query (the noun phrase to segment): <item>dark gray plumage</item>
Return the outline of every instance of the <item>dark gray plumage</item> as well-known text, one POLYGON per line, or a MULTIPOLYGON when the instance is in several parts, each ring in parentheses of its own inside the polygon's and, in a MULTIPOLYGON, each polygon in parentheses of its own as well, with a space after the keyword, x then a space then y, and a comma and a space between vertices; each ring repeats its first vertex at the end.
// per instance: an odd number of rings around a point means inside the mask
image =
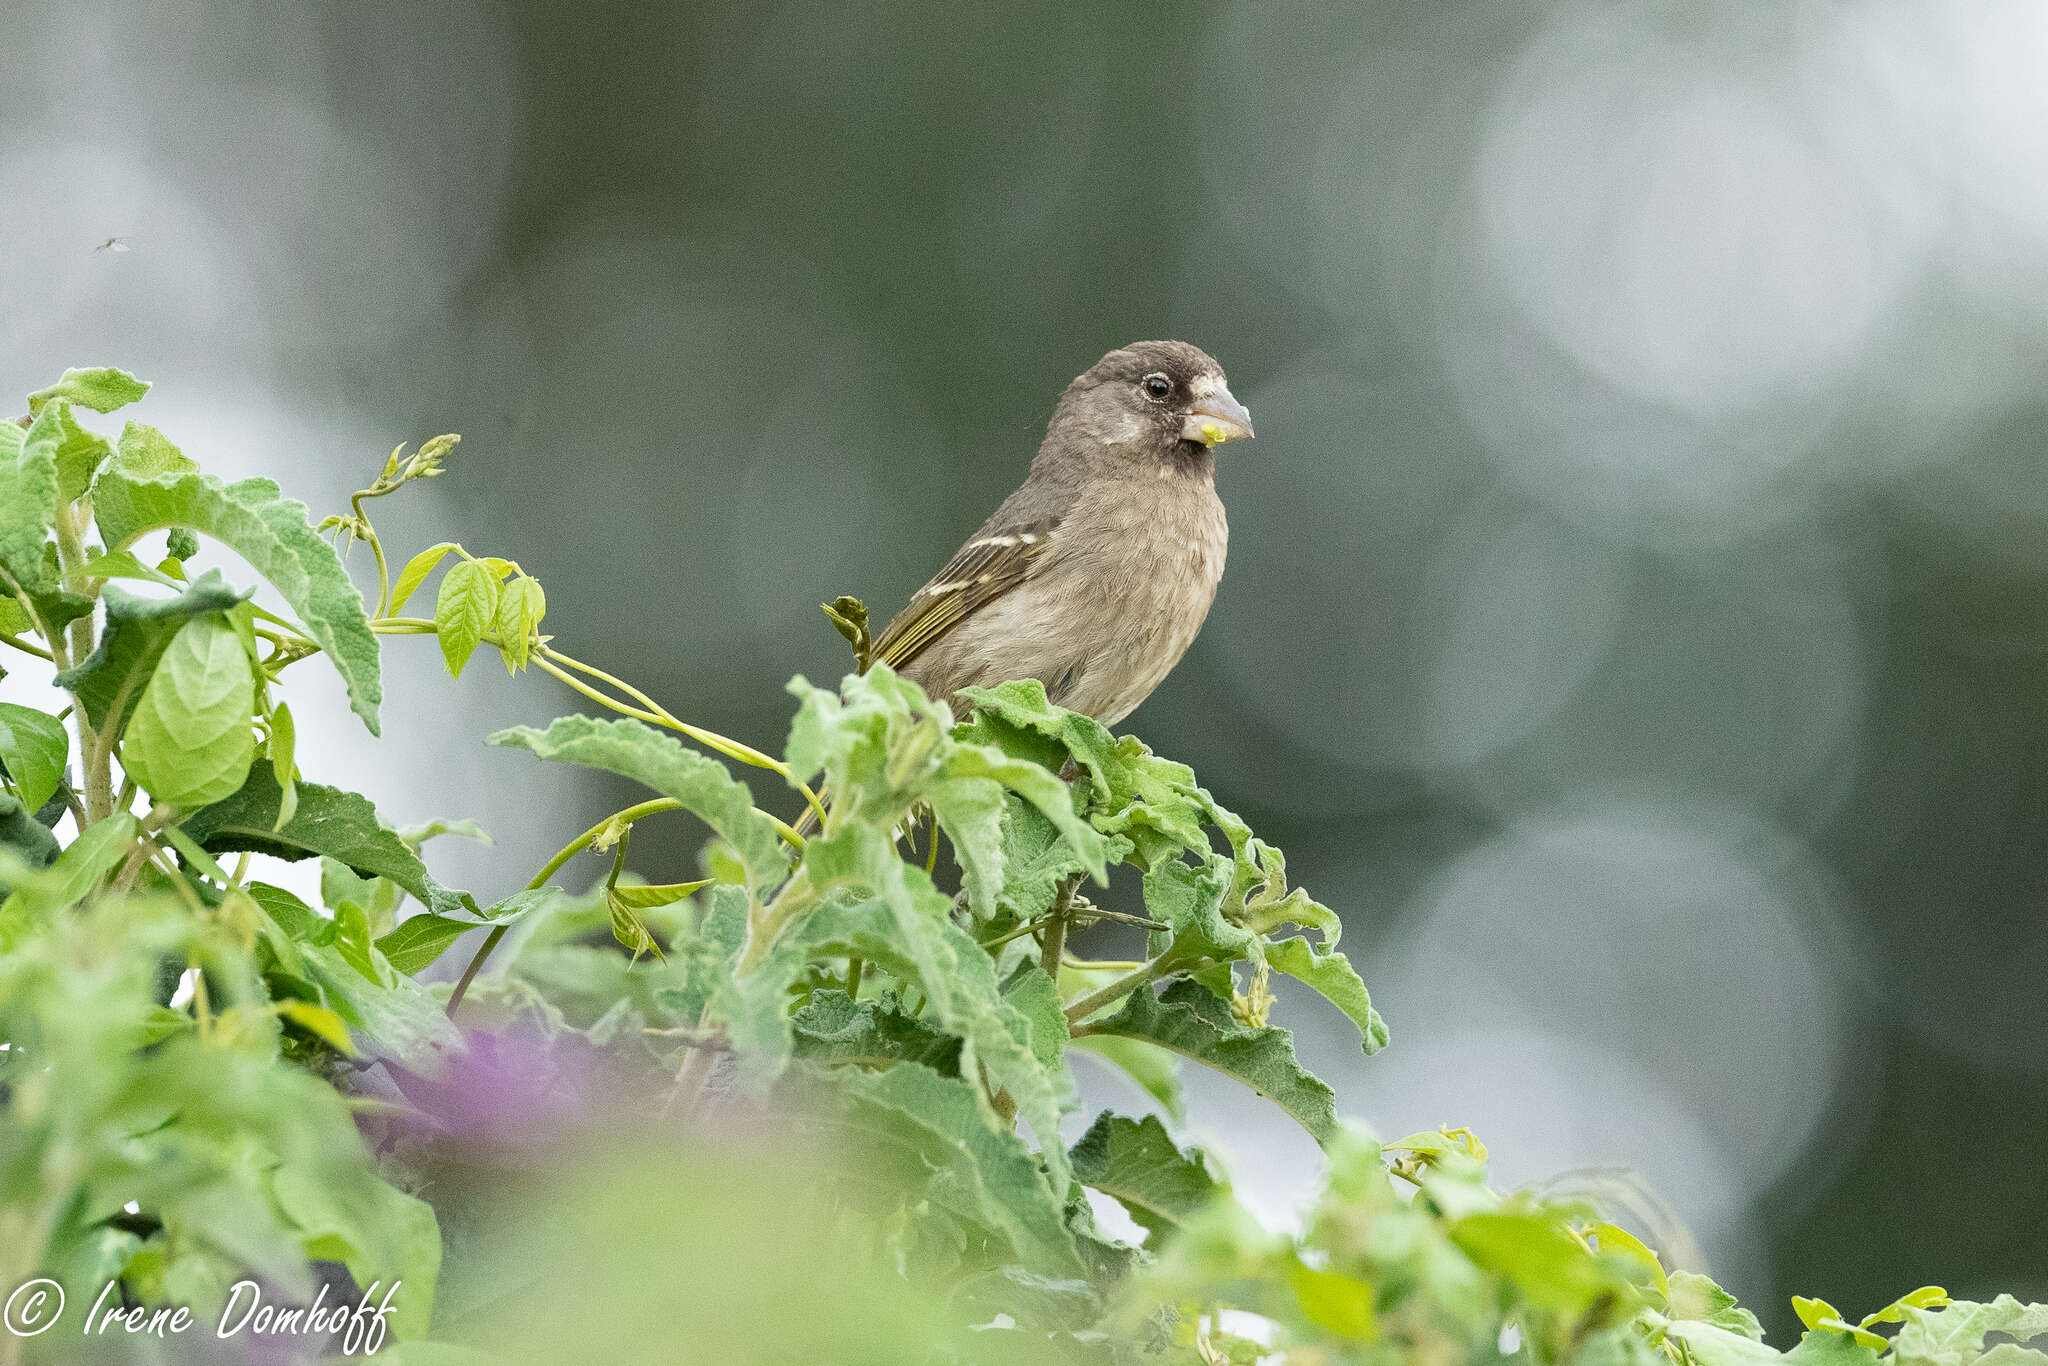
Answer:
POLYGON ((1176 341, 1147 341, 1114 350, 1069 385, 1059 402, 1026 480, 892 622, 877 642, 875 656, 941 699, 964 687, 1032 677, 1043 682, 1051 700, 1112 725, 1135 709, 1178 662, 1206 618, 1224 566, 1228 527, 1213 481, 1215 445, 1252 434, 1249 415, 1230 393, 1220 366, 1198 347, 1176 341))

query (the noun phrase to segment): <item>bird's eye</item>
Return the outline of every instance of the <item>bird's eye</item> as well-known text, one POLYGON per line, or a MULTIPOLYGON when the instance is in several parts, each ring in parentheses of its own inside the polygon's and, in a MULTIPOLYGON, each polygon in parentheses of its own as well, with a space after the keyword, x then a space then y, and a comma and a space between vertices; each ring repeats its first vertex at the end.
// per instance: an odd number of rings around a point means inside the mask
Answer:
POLYGON ((1172 391, 1172 382, 1165 374, 1156 372, 1146 376, 1141 383, 1141 388, 1146 395, 1155 401, 1164 400, 1172 391))

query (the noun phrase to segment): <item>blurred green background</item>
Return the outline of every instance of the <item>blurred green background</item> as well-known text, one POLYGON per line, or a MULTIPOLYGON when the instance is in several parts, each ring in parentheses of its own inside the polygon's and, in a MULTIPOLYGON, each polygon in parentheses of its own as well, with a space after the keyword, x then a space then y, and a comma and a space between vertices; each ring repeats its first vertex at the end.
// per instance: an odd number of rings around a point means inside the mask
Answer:
MULTIPOLYGON (((1395 1044, 1365 1061, 1333 1010, 1293 1001, 1309 1060, 1380 1133, 1470 1123, 1511 1182, 1587 1167, 1637 1169, 1673 1204, 1719 1276, 1784 1331, 1793 1289, 1862 1310, 1923 1282, 2048 1298, 2048 481, 2042 364, 2048 349, 2048 11, 2027 3, 1211 3, 1186 5, 344 3, 83 0, 13 6, 0 57, 0 366, 18 394, 73 364, 121 364, 159 383, 141 414, 223 474, 267 473, 328 512, 400 441, 463 432, 451 476, 377 510, 398 554, 445 537, 516 559, 546 583, 556 638, 698 721, 773 747, 787 720, 787 676, 834 677, 847 660, 815 604, 850 591, 888 615, 1021 476, 1060 386, 1117 343, 1176 335, 1218 356, 1260 430, 1218 472, 1236 535, 1220 598, 1198 646, 1130 725, 1292 853, 1297 878, 1338 910, 1395 1044)), ((309 774, 352 768, 391 817, 477 816, 501 849, 435 851, 450 880, 501 893, 610 798, 477 743, 485 730, 567 711, 575 699, 544 677, 439 677, 433 649, 390 648, 393 743, 375 747, 334 707, 295 701, 309 774)), ((1220 1089, 1197 1098, 1193 1121, 1255 1203, 1282 1218, 1314 1182, 1314 1146, 1254 1100, 1220 1089)), ((645 839, 633 851, 658 878, 694 859, 645 839)))

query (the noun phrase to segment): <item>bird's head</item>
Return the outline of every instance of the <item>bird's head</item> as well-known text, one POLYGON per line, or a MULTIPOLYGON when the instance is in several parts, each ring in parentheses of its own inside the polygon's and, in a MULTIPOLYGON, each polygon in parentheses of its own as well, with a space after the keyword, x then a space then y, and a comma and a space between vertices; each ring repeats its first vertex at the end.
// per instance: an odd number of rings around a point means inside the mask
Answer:
POLYGON ((1179 341, 1143 341, 1110 352, 1068 387, 1054 416, 1048 437, 1071 431, 1087 443, 1122 449, 1146 459, 1182 460, 1203 455, 1227 441, 1254 436, 1249 413, 1230 392, 1221 366, 1198 347, 1179 341))

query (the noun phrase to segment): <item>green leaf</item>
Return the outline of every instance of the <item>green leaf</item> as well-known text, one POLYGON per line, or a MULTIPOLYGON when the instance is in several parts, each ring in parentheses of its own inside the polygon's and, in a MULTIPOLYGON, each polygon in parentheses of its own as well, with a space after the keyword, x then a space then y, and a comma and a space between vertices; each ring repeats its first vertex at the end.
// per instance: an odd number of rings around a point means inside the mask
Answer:
POLYGON ((1939 1307, 1952 1302, 1945 1289, 1938 1286, 1922 1286, 1896 1299, 1890 1304, 1864 1317, 1859 1326, 1868 1327, 1877 1323, 1898 1323, 1904 1320, 1906 1310, 1939 1307))
POLYGON ((1157 1045, 1233 1077, 1278 1104, 1321 1143, 1338 1134, 1333 1091, 1301 1066, 1294 1052, 1292 1033, 1283 1028, 1245 1026, 1232 1019, 1228 1005, 1198 983, 1182 979, 1156 997, 1148 987, 1132 992, 1116 1015, 1087 1021, 1086 1033, 1134 1038, 1157 1045))
POLYGON ((183 809, 199 808, 232 795, 241 785, 255 752, 250 718, 254 701, 254 669, 232 626, 218 614, 189 619, 167 645, 122 735, 122 765, 156 801, 183 809))
POLYGON ((1004 789, 991 782, 967 779, 933 781, 924 791, 925 799, 940 828, 944 830, 954 858, 960 868, 970 911, 978 920, 989 920, 996 912, 1004 882, 1002 825, 1005 811, 1004 789))
POLYGON ((107 622, 98 646, 85 662, 56 676, 56 683, 73 693, 94 727, 111 741, 119 738, 172 640, 189 620, 231 609, 249 595, 229 588, 217 570, 210 570, 175 597, 143 596, 110 585, 104 592, 107 622))
POLYGON ((1451 1240, 1477 1264, 1510 1282, 1524 1300, 1538 1307, 1571 1316, 1579 1315, 1616 1289, 1616 1283, 1593 1254, 1564 1227, 1560 1217, 1552 1213, 1482 1212, 1461 1217, 1450 1229, 1451 1240))
POLYGON ((756 886, 778 882, 787 871, 774 823, 754 809, 751 790, 733 778, 722 764, 684 748, 678 741, 634 720, 603 721, 582 715, 558 718, 545 731, 521 726, 491 735, 485 742, 493 746, 525 748, 544 761, 561 762, 611 772, 635 779, 657 793, 680 803, 738 850, 756 886))
POLYGON ((0 762, 20 792, 23 803, 33 813, 54 795, 65 773, 69 750, 69 734, 59 719, 32 708, 12 703, 0 703, 0 762))
POLYGON ((1702 1366, 1769 1366, 1784 1361, 1785 1357, 1766 1344, 1709 1323, 1690 1320, 1676 1320, 1667 1327, 1669 1336, 1683 1340, 1693 1359, 1702 1366))
POLYGON ((1099 1059, 1124 1074, 1164 1109, 1169 1117, 1179 1123, 1185 1119, 1176 1055, 1158 1046, 1136 1039, 1104 1034, 1096 1034, 1073 1039, 1071 1046, 1099 1059))
POLYGON ((28 395, 30 413, 35 416, 53 399, 62 399, 101 413, 108 413, 139 400, 147 393, 151 385, 122 370, 108 367, 68 368, 57 383, 28 395))
MULTIPOLYGON (((59 842, 51 831, 35 819, 35 810, 26 806, 12 794, 0 793, 0 851, 30 870, 44 868, 56 861, 60 853, 59 842)), ((0 862, 0 899, 10 896, 15 890, 6 874, 6 862, 0 862)))
POLYGON ((335 937, 333 946, 344 962, 364 979, 379 986, 389 986, 392 980, 388 962, 375 947, 364 909, 352 902, 344 902, 334 910, 335 937))
POLYGON ((1183 1154, 1155 1115, 1134 1120, 1103 1111, 1070 1153, 1075 1180, 1115 1197, 1153 1237, 1147 1244, 1154 1247, 1162 1230, 1174 1228, 1208 1202, 1217 1187, 1197 1149, 1183 1154))
POLYGON ((446 836, 454 836, 474 840, 487 846, 494 845, 494 839, 478 822, 467 818, 436 818, 422 824, 400 828, 397 833, 407 845, 417 851, 428 841, 446 836))
MULTIPOLYGON (((1052 1041, 1029 1017, 1001 996, 990 957, 950 916, 951 899, 935 889, 923 871, 898 858, 888 837, 867 826, 848 825, 808 843, 803 861, 806 875, 825 901, 798 927, 797 940, 813 955, 860 956, 903 979, 915 982, 927 995, 926 1013, 964 1041, 961 1070, 971 1076, 984 1067, 992 1084, 1009 1092, 1018 1113, 1039 1140, 1053 1190, 1065 1191, 1068 1177, 1065 1149, 1058 1136, 1059 1119, 1074 1106, 1072 1084, 1061 1059, 1063 1037, 1052 1041), (861 898, 844 895, 858 889, 870 894, 861 898)), ((985 1111, 988 1123, 1008 1127, 991 1107, 985 1111)))
POLYGON ((260 881, 246 883, 244 889, 270 919, 280 932, 293 941, 317 945, 331 944, 334 937, 333 922, 319 914, 288 890, 260 881))
POLYGON ((1904 1325, 1893 1341, 1898 1366, 1969 1366, 1982 1350, 1984 1334, 1996 1331, 2022 1341, 2048 1334, 2048 1305, 2024 1303, 2006 1293, 1987 1304, 1958 1300, 1941 1308, 1903 1307, 1904 1325))
MULTIPOLYGON (((1044 914, 1054 903, 1061 880, 1088 871, 1059 830, 1036 809, 1017 798, 1006 799, 1002 833, 1001 867, 1003 883, 996 901, 998 911, 1025 920, 1044 914)), ((1120 863, 1131 850, 1128 840, 1113 836, 1105 841, 1105 862, 1120 863)))
POLYGON ((377 947, 386 957, 395 971, 410 976, 416 975, 439 958, 445 950, 464 934, 483 927, 479 922, 450 918, 427 912, 410 917, 398 923, 394 929, 375 941, 377 947))
POLYGON ((320 784, 300 781, 298 808, 289 821, 277 825, 281 794, 270 766, 265 761, 247 768, 240 788, 230 796, 191 814, 181 824, 185 832, 211 854, 246 850, 289 860, 325 855, 366 877, 388 878, 438 915, 478 909, 468 893, 447 888, 432 878, 415 852, 394 832, 384 827, 367 798, 320 784))
POLYGON ((434 616, 437 636, 450 674, 458 678, 478 643, 495 625, 501 590, 499 579, 488 566, 478 560, 463 560, 448 571, 441 581, 434 616))
POLYGON ((1314 1268, 1295 1260, 1287 1268, 1289 1283, 1303 1315, 1320 1328, 1337 1336, 1359 1341, 1372 1341, 1378 1334, 1373 1285, 1336 1272, 1314 1268))
POLYGON ((346 1024, 339 1015, 330 1009, 297 999, 287 999, 276 1002, 277 1011, 285 1019, 301 1027, 346 1056, 354 1056, 356 1051, 350 1039, 346 1024))
POLYGON ((442 542, 430 547, 414 556, 403 568, 392 587, 390 604, 387 610, 390 615, 399 615, 403 606, 445 556, 460 547, 454 542, 442 542))
POLYGON ((978 1089, 959 1077, 946 1077, 916 1062, 903 1062, 875 1074, 845 1067, 830 1075, 844 1094, 915 1125, 935 1139, 933 1160, 946 1161, 945 1172, 970 1202, 980 1222, 1003 1235, 1028 1268, 1060 1275, 1078 1275, 1082 1268, 1077 1250, 1064 1222, 1063 1208, 1040 1174, 1038 1161, 1013 1131, 990 1128, 984 1120, 978 1089))
POLYGON ((295 752, 296 741, 294 719, 287 703, 279 702, 271 714, 268 753, 274 779, 280 789, 280 804, 273 829, 280 829, 294 818, 297 808, 295 752))
POLYGON ((55 522, 59 504, 56 453, 61 437, 57 412, 45 412, 24 435, 12 423, 0 422, 8 437, 0 450, 0 566, 30 593, 54 590, 57 581, 50 560, 44 553, 46 534, 55 522))
POLYGON ((149 582, 179 590, 184 587, 179 581, 151 567, 145 565, 130 551, 125 550, 113 553, 90 556, 80 570, 87 577, 105 579, 127 579, 149 582))
POLYGON ((0 909, 0 947, 4 945, 23 918, 79 903, 130 851, 139 827, 133 815, 122 812, 88 826, 56 859, 34 885, 15 888, 0 909))
POLYGON ((1385 1023, 1373 1007, 1367 990, 1343 952, 1318 949, 1301 937, 1266 944, 1263 957, 1271 967, 1305 983, 1342 1010, 1359 1030, 1364 1052, 1371 1055, 1385 1046, 1389 1036, 1385 1023))
POLYGON ((227 485, 215 478, 188 471, 145 479, 117 464, 102 472, 94 491, 94 513, 109 550, 125 549, 148 530, 180 526, 206 533, 237 551, 276 588, 343 678, 354 711, 374 735, 378 732, 377 710, 381 697, 378 644, 358 595, 333 548, 308 525, 304 504, 281 499, 275 483, 258 478, 227 485))
POLYGON ((1841 1332, 1822 1329, 1805 1332, 1799 1343, 1781 1358, 1786 1362, 1806 1366, 1877 1366, 1880 1361, 1886 1359, 1883 1349, 1873 1347, 1867 1339, 1841 1332))
POLYGON ((130 477, 150 479, 165 475, 196 473, 200 467, 154 427, 131 420, 126 423, 117 443, 113 467, 130 477))
POLYGON ((616 941, 631 952, 637 960, 640 955, 651 953, 658 957, 665 956, 661 946, 635 908, 622 902, 616 894, 616 886, 608 884, 603 888, 603 899, 606 906, 609 926, 616 941))
POLYGON ((1668 1313, 1671 1318, 1703 1321, 1759 1341, 1763 1339, 1763 1330, 1755 1315, 1739 1305, 1736 1297, 1705 1276, 1694 1272, 1679 1270, 1668 1274, 1668 1313))
MULTIPOLYGON (((944 781, 927 796, 944 825, 947 817, 941 803, 958 786, 980 780, 1013 791, 1056 828, 1084 869, 1099 883, 1106 883, 1106 841, 1075 809, 1073 793, 1054 773, 1036 764, 1010 757, 997 747, 955 743, 946 754, 941 772, 944 781)), ((991 902, 1001 884, 999 869, 986 892, 991 902)), ((996 858, 1000 857, 1000 841, 990 841, 996 858)))
POLYGON ((791 1018, 795 1054, 801 1060, 821 1064, 881 1067, 903 1062, 917 1062, 947 1076, 957 1076, 962 1041, 889 1004, 872 1000, 852 1001, 843 991, 828 989, 813 992, 791 1018))
POLYGON ((710 879, 670 884, 616 884, 610 889, 614 898, 633 911, 655 909, 675 903, 711 884, 710 879))
POLYGON ((90 488, 98 468, 113 455, 113 446, 106 438, 80 425, 72 414, 69 402, 58 398, 49 405, 55 413, 58 431, 55 459, 59 502, 71 502, 83 497, 90 488))
POLYGON ((403 1283, 391 1301, 390 1332, 404 1338, 422 1337, 427 1332, 442 1259, 441 1236, 433 1207, 385 1183, 366 1170, 344 1181, 290 1160, 276 1170, 272 1187, 278 1206, 300 1231, 310 1254, 342 1261, 359 1285, 403 1283))
POLYGON ((545 613, 545 594, 538 580, 522 575, 505 584, 499 594, 493 630, 509 673, 516 673, 526 667, 534 636, 545 613))
POLYGON ((34 630, 34 626, 27 611, 19 601, 11 597, 0 596, 0 635, 18 636, 34 630))

